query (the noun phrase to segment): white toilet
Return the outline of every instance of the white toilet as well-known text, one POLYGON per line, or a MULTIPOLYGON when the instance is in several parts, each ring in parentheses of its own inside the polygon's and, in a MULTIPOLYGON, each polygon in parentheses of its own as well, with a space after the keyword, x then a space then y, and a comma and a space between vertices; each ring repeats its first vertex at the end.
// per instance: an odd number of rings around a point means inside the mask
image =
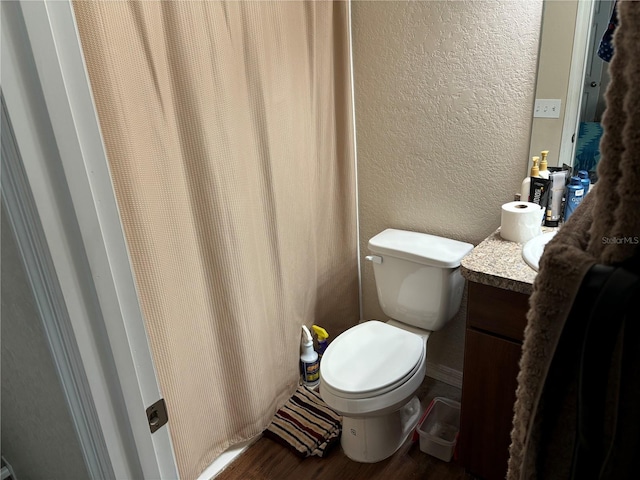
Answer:
POLYGON ((394 319, 385 323, 373 320, 362 323, 344 332, 331 342, 324 354, 320 366, 320 395, 327 404, 343 416, 342 446, 346 455, 354 461, 371 463, 380 461, 392 455, 401 445, 416 425, 421 412, 419 400, 413 395, 424 380, 428 338, 431 331, 438 330, 455 315, 460 306, 464 285, 459 269, 461 259, 474 248, 471 244, 426 234, 392 229, 387 229, 369 240, 369 249, 374 255, 367 257, 373 264, 379 302, 385 314, 394 319))

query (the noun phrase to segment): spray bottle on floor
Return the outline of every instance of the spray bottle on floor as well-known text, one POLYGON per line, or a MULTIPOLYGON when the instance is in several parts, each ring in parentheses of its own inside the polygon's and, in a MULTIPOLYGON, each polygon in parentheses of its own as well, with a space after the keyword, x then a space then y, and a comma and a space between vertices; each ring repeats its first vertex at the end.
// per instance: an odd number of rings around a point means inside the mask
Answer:
POLYGON ((301 353, 300 360, 302 380, 303 385, 312 388, 319 384, 319 366, 318 353, 313 348, 313 341, 311 333, 306 325, 302 325, 301 353))
POLYGON ((327 347, 328 343, 328 339, 329 335, 325 329, 321 327, 316 325, 312 325, 313 332, 315 333, 317 337, 318 347, 317 351, 320 362, 327 347))

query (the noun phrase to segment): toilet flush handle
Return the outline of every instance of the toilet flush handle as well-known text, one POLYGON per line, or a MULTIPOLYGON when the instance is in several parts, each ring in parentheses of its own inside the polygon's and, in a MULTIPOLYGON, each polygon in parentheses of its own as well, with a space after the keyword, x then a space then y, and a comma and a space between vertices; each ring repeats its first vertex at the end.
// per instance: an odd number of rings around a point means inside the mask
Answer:
POLYGON ((372 262, 377 264, 381 264, 383 260, 382 257, 378 256, 370 255, 368 256, 366 256, 365 259, 372 262))

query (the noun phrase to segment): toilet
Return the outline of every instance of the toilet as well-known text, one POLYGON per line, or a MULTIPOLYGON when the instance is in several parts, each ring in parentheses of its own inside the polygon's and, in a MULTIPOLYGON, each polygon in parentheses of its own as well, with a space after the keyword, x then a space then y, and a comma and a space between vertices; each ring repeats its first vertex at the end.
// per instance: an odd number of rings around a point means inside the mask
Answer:
POLYGON ((474 248, 470 244, 427 234, 391 229, 387 229, 370 239, 368 246, 372 255, 366 257, 373 265, 378 299, 383 311, 392 320, 385 322, 370 320, 349 329, 334 339, 324 353, 320 366, 320 395, 329 406, 344 417, 341 444, 346 455, 354 461, 369 463, 381 461, 395 453, 415 427, 421 413, 420 402, 414 394, 425 378, 427 350, 427 342, 430 332, 441 329, 459 310, 465 282, 459 271, 460 260, 474 248))

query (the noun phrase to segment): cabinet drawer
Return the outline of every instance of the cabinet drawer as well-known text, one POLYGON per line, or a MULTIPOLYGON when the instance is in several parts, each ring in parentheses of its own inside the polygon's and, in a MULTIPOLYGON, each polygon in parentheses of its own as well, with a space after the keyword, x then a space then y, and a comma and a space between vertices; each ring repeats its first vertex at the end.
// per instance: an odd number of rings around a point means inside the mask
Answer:
POLYGON ((480 284, 475 282, 469 282, 468 295, 467 327, 477 328, 521 342, 524 335, 524 330, 527 322, 526 317, 529 295, 480 284))

